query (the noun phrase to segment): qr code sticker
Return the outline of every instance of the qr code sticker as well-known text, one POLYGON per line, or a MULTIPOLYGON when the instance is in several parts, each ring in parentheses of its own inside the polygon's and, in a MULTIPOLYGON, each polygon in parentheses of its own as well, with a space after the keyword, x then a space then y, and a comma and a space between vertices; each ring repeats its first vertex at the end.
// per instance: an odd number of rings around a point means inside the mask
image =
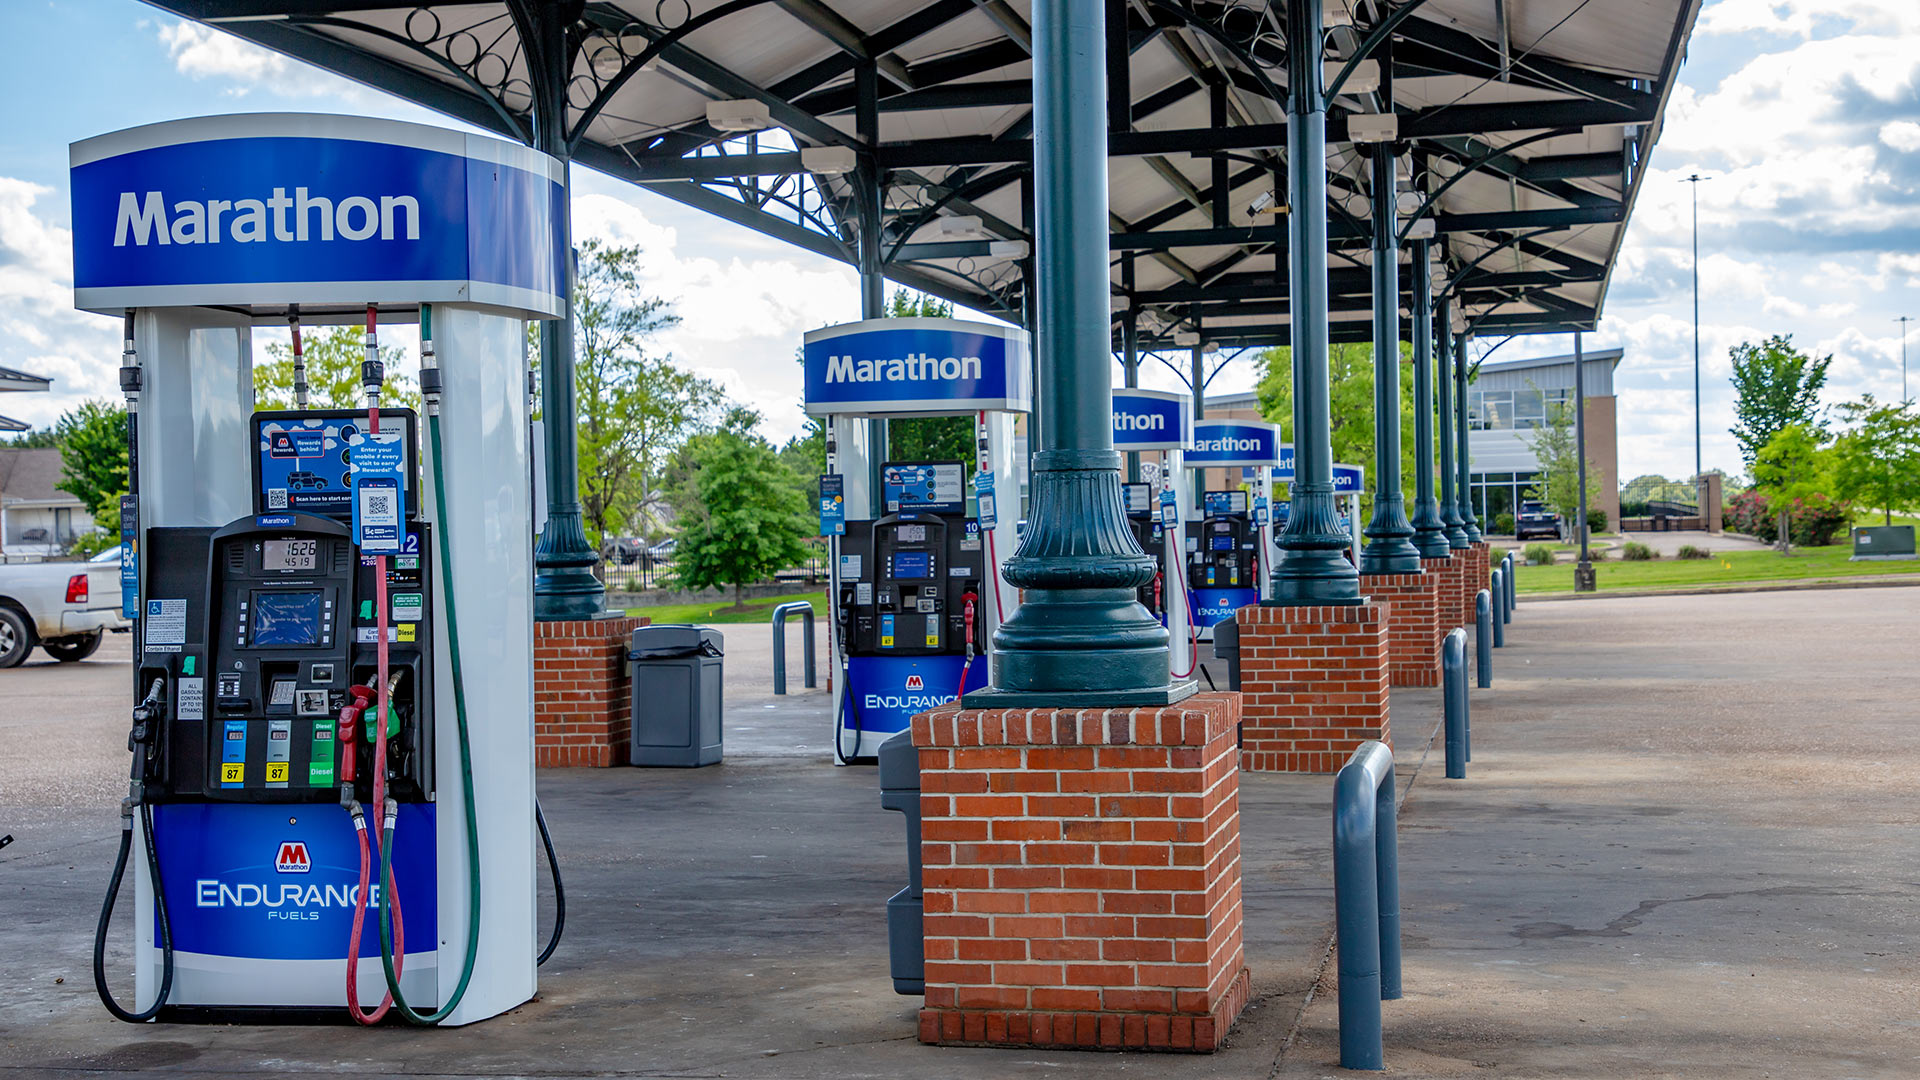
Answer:
POLYGON ((383 492, 370 492, 366 494, 363 509, 364 516, 376 519, 384 519, 393 516, 392 494, 383 492))
POLYGON ((267 493, 268 510, 282 510, 288 508, 288 493, 286 488, 272 488, 267 493))

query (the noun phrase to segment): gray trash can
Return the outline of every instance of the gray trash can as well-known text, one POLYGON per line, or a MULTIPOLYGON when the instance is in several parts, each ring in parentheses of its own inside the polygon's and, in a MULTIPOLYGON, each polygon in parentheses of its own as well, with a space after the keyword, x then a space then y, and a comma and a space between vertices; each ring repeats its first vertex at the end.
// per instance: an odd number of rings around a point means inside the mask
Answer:
POLYGON ((911 731, 902 731, 883 741, 877 753, 882 808, 901 812, 906 816, 908 884, 887 901, 887 923, 891 979, 897 995, 924 995, 924 917, 921 851, 920 775, 917 749, 911 744, 911 731))
POLYGON ((644 626, 633 631, 629 656, 631 680, 631 764, 638 766, 695 767, 720 763, 723 755, 723 634, 709 627, 670 624, 644 626))

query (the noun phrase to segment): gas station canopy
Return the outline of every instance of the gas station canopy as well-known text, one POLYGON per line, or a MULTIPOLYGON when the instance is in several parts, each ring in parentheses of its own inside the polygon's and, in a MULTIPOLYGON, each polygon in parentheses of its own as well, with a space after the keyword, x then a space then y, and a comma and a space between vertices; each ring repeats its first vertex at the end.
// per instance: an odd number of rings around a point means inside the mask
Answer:
MULTIPOLYGON (((879 183, 880 253, 887 278, 1025 324, 1033 225, 1029 3, 1025 0, 623 0, 579 4, 565 86, 566 144, 573 160, 812 251, 857 264, 863 185, 879 183)), ((1341 80, 1328 115, 1331 314, 1334 341, 1370 338, 1368 166, 1356 139, 1395 141, 1403 236, 1433 235, 1437 274, 1473 333, 1532 333, 1592 329, 1697 11, 1699 0, 1329 0, 1328 84, 1341 80)), ((1281 3, 1109 0, 1109 84, 1129 89, 1108 104, 1115 323, 1133 313, 1143 349, 1202 340, 1230 347, 1287 342, 1284 8, 1281 3)), ((409 5, 373 0, 154 0, 150 2, 519 141, 535 144, 536 49, 526 47, 530 0, 409 5)))

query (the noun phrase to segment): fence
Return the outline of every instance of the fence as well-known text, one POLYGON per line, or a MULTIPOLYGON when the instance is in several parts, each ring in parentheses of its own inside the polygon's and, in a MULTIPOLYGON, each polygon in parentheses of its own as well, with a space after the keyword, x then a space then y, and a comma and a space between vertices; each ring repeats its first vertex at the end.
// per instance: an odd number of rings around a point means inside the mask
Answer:
POLYGON ((1381 1001, 1401 998, 1401 960, 1394 767, 1390 749, 1380 741, 1363 742, 1336 776, 1333 811, 1340 1065, 1349 1070, 1380 1070, 1384 1068, 1381 1001))
MULTIPOLYGON (((602 578, 609 591, 636 592, 660 588, 673 588, 678 586, 673 577, 671 561, 643 555, 631 563, 624 563, 617 559, 605 559, 601 565, 602 578)), ((824 583, 828 579, 827 560, 823 557, 814 557, 802 564, 779 571, 769 581, 774 584, 810 587, 824 583)))

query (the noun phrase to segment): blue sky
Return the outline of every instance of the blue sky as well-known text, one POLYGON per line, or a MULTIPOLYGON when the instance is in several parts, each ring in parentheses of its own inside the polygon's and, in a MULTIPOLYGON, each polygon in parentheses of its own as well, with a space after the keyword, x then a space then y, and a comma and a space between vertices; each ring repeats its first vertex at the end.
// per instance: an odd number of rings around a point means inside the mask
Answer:
MULTIPOLYGON (((1715 177, 1700 189, 1705 462, 1735 471, 1727 348, 1779 332, 1835 358, 1829 400, 1900 394, 1900 314, 1920 315, 1920 4, 1912 0, 1708 0, 1653 158, 1593 347, 1624 346, 1627 356, 1617 376, 1622 479, 1646 472, 1685 475, 1693 460, 1692 337, 1686 174, 1698 171, 1715 177)), ((0 412, 41 425, 81 398, 113 394, 119 347, 113 321, 71 310, 65 147, 79 138, 159 120, 221 112, 279 110, 358 113, 445 124, 444 118, 128 0, 10 0, 0 7, 0 32, 11 45, 0 88, 18 106, 0 135, 0 364, 55 377, 55 393, 0 398, 0 412)), ((775 435, 797 428, 798 371, 790 359, 804 329, 858 317, 857 285, 852 270, 581 169, 576 172, 576 236, 600 235, 646 248, 648 287, 677 301, 684 322, 658 344, 762 411, 775 435)), ((1568 338, 1540 337, 1505 344, 1500 358, 1568 351, 1568 338)), ((1249 361, 1222 373, 1212 392, 1251 388, 1255 375, 1249 361)), ((1908 337, 1920 375, 1920 327, 1908 337)))

